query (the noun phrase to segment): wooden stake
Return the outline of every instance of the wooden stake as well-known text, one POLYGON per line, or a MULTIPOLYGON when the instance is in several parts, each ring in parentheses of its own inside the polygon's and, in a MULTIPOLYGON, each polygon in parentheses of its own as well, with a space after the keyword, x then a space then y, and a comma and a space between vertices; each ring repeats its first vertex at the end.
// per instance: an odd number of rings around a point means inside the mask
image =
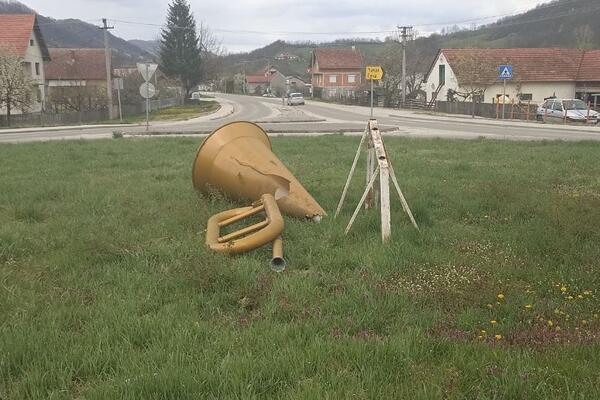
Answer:
POLYGON ((397 179, 395 175, 394 170, 391 164, 390 165, 390 169, 391 177, 401 202, 403 210, 406 212, 414 227, 420 232, 420 229, 417 224, 410 209, 406 200, 400 187, 397 179))
POLYGON ((385 242, 388 240, 391 234, 391 217, 390 208, 389 177, 390 172, 389 168, 379 168, 380 182, 380 187, 381 209, 381 229, 382 241, 385 242))
POLYGON ((366 188, 353 214, 349 223, 346 228, 345 233, 346 234, 348 233, 356 218, 360 209, 365 201, 367 196, 375 181, 379 168, 378 166, 374 174, 372 175, 371 179, 366 188))
POLYGON ((340 199, 338 205, 334 218, 335 219, 338 215, 342 207, 344 201, 347 194, 347 191, 351 182, 357 163, 359 159, 362 148, 364 141, 368 133, 366 129, 362 136, 351 168, 345 185, 340 199))

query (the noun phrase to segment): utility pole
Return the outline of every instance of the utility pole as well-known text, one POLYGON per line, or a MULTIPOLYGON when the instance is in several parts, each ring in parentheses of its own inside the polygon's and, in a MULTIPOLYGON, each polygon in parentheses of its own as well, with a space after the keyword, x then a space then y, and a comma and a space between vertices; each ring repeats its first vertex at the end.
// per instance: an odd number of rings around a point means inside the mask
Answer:
POLYGON ((106 75, 108 110, 108 115, 110 120, 114 119, 113 112, 113 106, 112 83, 112 79, 111 50, 109 46, 109 32, 107 31, 114 29, 114 27, 109 27, 107 24, 107 18, 102 18, 103 27, 98 28, 104 31, 105 60, 106 68, 106 75))
POLYGON ((413 27, 411 26, 398 26, 397 28, 401 31, 400 36, 402 39, 402 80, 401 84, 402 88, 402 106, 404 107, 406 103, 406 46, 407 38, 412 35, 412 31, 413 27))
POLYGON ((311 100, 314 99, 315 81, 314 73, 315 61, 315 53, 316 49, 313 49, 311 52, 311 100))

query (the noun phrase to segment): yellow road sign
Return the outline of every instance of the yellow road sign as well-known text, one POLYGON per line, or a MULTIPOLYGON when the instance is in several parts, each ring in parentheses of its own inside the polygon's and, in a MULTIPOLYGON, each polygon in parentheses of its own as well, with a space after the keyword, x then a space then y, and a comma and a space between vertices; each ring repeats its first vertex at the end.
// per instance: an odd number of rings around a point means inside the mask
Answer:
POLYGON ((383 70, 381 66, 374 65, 370 65, 366 67, 366 79, 369 80, 378 80, 382 79, 383 75, 383 70))

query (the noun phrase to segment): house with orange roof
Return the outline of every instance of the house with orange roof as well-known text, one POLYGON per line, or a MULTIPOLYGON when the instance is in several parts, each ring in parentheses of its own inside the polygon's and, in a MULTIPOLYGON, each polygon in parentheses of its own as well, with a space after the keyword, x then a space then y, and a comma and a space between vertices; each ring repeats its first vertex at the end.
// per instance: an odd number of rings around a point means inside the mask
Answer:
POLYGON ((428 100, 447 100, 448 91, 464 92, 467 84, 473 84, 473 74, 482 81, 485 91, 480 100, 485 103, 492 103, 503 96, 503 82, 499 77, 498 67, 502 65, 513 65, 513 78, 506 80, 506 89, 507 101, 541 103, 547 98, 552 96, 569 99, 578 98, 600 106, 600 51, 563 48, 520 48, 486 49, 475 48, 449 49, 440 49, 426 76, 425 85, 428 100), (480 67, 472 68, 463 60, 476 60, 480 67), (486 66, 485 71, 481 71, 481 66, 486 66))
POLYGON ((67 111, 78 111, 103 109, 106 105, 106 61, 104 48, 50 48, 49 53, 52 61, 46 63, 44 69, 49 107, 56 112, 67 111))
POLYGON ((315 96, 327 98, 343 95, 353 95, 359 90, 363 83, 362 71, 364 66, 364 61, 362 53, 353 46, 352 48, 318 48, 313 50, 309 70, 315 96))
MULTIPOLYGON (((0 46, 3 50, 11 52, 21 58, 24 70, 30 74, 36 85, 34 92, 34 103, 29 111, 35 112, 39 112, 43 110, 46 97, 44 67, 45 62, 50 61, 50 56, 38 25, 36 14, 0 14, 0 46)), ((0 110, 0 114, 5 114, 7 110, 0 110)), ((14 113, 18 113, 22 110, 14 110, 14 113)))

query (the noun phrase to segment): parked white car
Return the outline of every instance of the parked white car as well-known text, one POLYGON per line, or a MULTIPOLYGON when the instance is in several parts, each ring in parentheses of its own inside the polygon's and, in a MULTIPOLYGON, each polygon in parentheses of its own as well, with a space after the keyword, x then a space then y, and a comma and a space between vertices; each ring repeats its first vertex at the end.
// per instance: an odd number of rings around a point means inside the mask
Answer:
POLYGON ((287 104, 288 106, 299 105, 304 105, 305 101, 302 93, 290 93, 287 100, 287 104))
POLYGON ((584 101, 576 99, 549 99, 537 108, 536 119, 539 121, 564 121, 566 117, 567 122, 598 123, 599 113, 593 110, 589 110, 587 105, 584 101))

